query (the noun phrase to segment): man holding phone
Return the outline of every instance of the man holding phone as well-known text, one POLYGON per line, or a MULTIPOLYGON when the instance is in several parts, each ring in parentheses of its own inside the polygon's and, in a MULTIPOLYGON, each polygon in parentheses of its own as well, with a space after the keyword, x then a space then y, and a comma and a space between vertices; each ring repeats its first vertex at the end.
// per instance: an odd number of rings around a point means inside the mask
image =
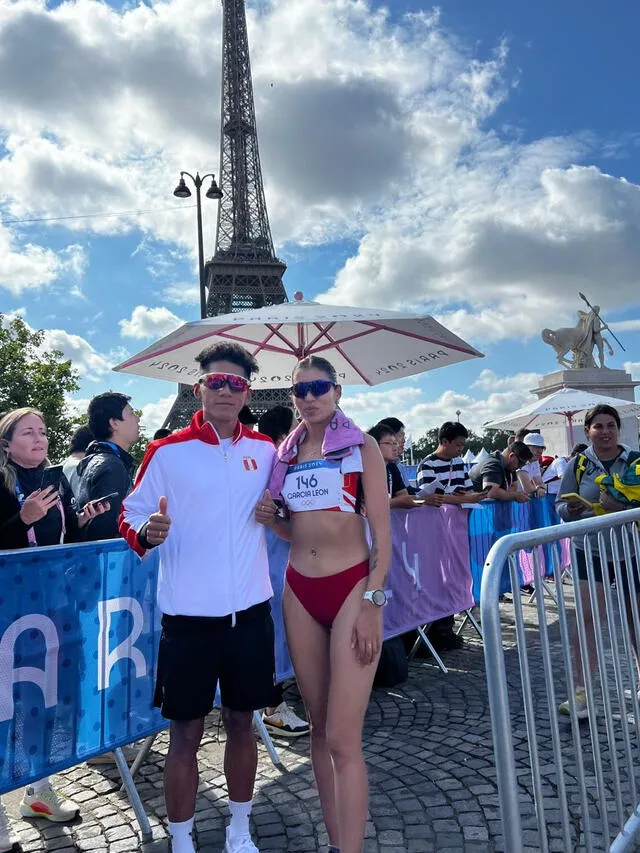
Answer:
POLYGON ((95 397, 90 401, 88 409, 89 427, 95 439, 87 448, 85 456, 78 465, 79 484, 77 497, 79 504, 108 505, 110 510, 95 519, 87 526, 84 538, 89 541, 119 538, 118 521, 122 502, 132 487, 134 461, 128 451, 139 436, 139 418, 130 405, 130 397, 116 392, 106 392, 95 397))

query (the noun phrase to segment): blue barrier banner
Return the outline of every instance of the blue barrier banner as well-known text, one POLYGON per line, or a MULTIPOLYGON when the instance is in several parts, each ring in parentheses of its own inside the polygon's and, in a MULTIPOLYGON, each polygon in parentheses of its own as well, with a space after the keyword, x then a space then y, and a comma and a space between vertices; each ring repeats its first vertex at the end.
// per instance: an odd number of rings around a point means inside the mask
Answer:
MULTIPOLYGON (((470 550, 470 565, 473 582, 473 596, 476 603, 480 601, 480 588, 484 563, 491 547, 500 537, 513 533, 559 524, 561 521, 555 509, 555 496, 548 495, 543 497, 531 499, 528 503, 518 503, 514 501, 484 501, 469 513, 468 525, 470 550)), ((530 583, 533 579, 530 560, 524 554, 519 561, 520 585, 530 583)), ((539 549, 540 560, 548 575, 551 565, 550 546, 545 546, 539 549)), ((508 562, 502 576, 500 592, 506 593, 511 591, 508 562)))
MULTIPOLYGON (((157 552, 151 552, 143 562, 120 540, 0 552, 0 793, 10 790, 166 728, 168 722, 152 707, 161 619, 156 603, 157 552)), ((466 563, 468 546, 476 601, 484 560, 494 540, 507 533, 558 523, 552 498, 542 498, 525 505, 513 503, 488 503, 469 512, 468 545, 464 540, 464 512, 450 506, 444 511, 394 511, 395 548, 389 586, 398 593, 385 618, 385 637, 466 606, 468 567, 466 563), (409 533, 422 536, 429 548, 413 547, 409 533), (447 559, 433 545, 438 539, 447 559), (449 537, 455 538, 455 547, 446 548, 449 537)), ((276 675, 278 682, 293 674, 282 619, 282 592, 289 545, 268 531, 267 538, 271 579, 274 590, 272 605, 276 642, 276 675)))
POLYGON ((152 706, 160 616, 155 605, 157 558, 153 553, 143 562, 120 540, 110 542, 36 548, 0 553, 0 793, 163 729, 167 723, 152 706))

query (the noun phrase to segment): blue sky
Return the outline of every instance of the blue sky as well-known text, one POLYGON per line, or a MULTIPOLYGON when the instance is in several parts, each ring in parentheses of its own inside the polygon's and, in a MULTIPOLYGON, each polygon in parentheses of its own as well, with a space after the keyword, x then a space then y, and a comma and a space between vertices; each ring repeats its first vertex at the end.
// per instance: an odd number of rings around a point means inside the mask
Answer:
MULTIPOLYGON (((640 303, 639 290, 640 139, 634 90, 640 71, 635 42, 640 10, 623 2, 512 3, 505 0, 451 0, 438 9, 419 2, 345 3, 341 0, 275 0, 247 5, 260 139, 269 211, 278 253, 287 262, 286 289, 335 303, 429 311, 484 352, 487 358, 429 373, 416 381, 347 390, 347 408, 366 426, 382 414, 400 414, 417 434, 460 410, 472 427, 521 405, 540 375, 556 369, 553 351, 539 340, 540 328, 574 324, 579 289, 601 304, 628 351, 617 350, 610 366, 628 366, 640 380, 640 303)), ((162 3, 60 3, 8 2, 0 37, 0 311, 20 313, 32 327, 49 330, 47 340, 73 358, 83 375, 78 405, 105 388, 125 390, 144 411, 148 429, 158 425, 170 402, 171 384, 111 373, 110 367, 197 313, 194 208, 171 196, 180 169, 218 171, 219 5, 212 0, 166 0, 162 3), (7 220, 73 216, 120 211, 155 211, 126 216, 13 224, 7 220)), ((205 201, 205 251, 213 252, 215 205, 205 201)))

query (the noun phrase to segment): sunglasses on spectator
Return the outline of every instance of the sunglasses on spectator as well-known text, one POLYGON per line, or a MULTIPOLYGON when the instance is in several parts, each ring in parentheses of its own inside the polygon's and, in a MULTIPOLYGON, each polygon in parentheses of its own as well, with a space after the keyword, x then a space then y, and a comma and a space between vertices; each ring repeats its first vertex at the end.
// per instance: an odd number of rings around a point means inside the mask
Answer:
POLYGON ((230 391, 238 393, 247 391, 250 387, 249 381, 244 377, 239 375, 226 373, 208 373, 199 378, 199 383, 210 390, 220 390, 226 384, 230 391))
POLYGON ((304 399, 309 392, 315 398, 322 396, 329 392, 336 384, 329 380, 317 379, 306 382, 298 382, 293 385, 292 390, 294 396, 299 399, 304 399))

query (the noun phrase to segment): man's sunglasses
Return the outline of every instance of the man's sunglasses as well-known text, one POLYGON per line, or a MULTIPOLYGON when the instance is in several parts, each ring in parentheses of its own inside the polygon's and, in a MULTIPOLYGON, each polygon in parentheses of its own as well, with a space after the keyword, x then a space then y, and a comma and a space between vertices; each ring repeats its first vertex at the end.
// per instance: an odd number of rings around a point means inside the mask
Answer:
POLYGON ((250 387, 250 383, 246 378, 239 375, 226 373, 210 373, 202 376, 199 380, 199 384, 210 390, 218 391, 226 384, 230 391, 238 393, 247 391, 250 387))
POLYGON ((293 385, 292 390, 294 396, 299 399, 304 399, 309 392, 315 398, 322 396, 329 392, 336 384, 329 380, 317 379, 305 382, 298 382, 293 385))

